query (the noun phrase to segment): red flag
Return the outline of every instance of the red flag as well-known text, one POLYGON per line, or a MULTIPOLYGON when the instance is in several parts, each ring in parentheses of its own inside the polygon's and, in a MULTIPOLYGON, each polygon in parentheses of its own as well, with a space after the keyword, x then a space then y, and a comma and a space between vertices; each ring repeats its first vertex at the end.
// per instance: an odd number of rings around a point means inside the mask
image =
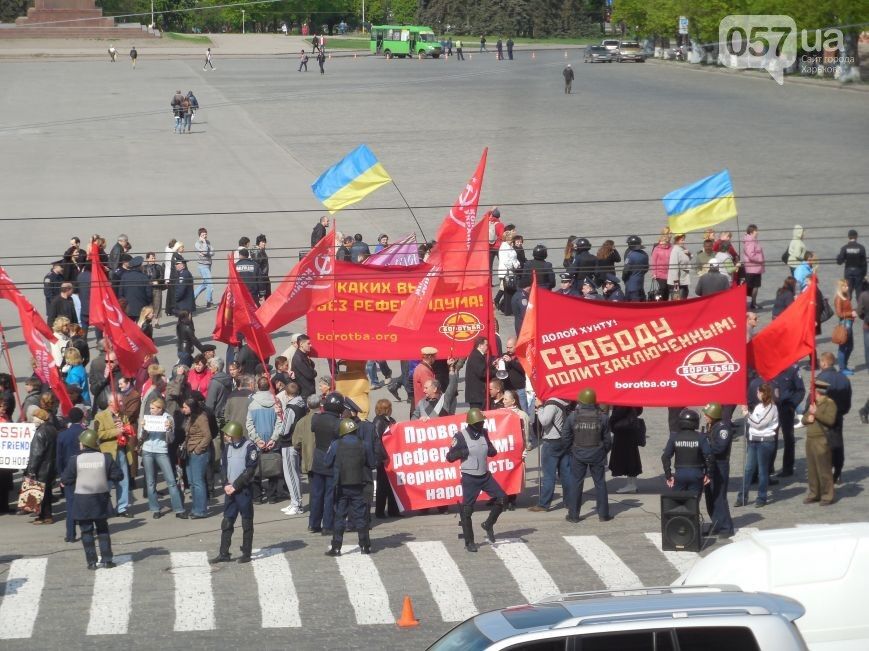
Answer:
POLYGON ((487 147, 483 152, 475 172, 457 199, 453 207, 443 221, 436 235, 436 244, 429 258, 431 264, 441 266, 448 275, 451 270, 462 270, 471 269, 474 273, 467 279, 455 273, 452 277, 447 276, 445 280, 453 284, 462 285, 468 289, 488 284, 488 235, 487 230, 483 236, 486 241, 486 263, 480 266, 474 254, 476 238, 474 228, 477 224, 477 212, 487 158, 487 147), (479 275, 479 269, 486 268, 486 276, 479 275), (469 266, 473 258, 473 266, 469 266))
POLYGON ((279 286, 259 308, 256 315, 265 331, 270 333, 304 315, 312 309, 329 301, 334 297, 335 232, 334 228, 287 274, 279 286))
POLYGON ((441 283, 457 287, 460 292, 489 286, 488 233, 485 222, 476 220, 477 212, 488 150, 485 149, 474 174, 443 221, 436 235, 436 244, 428 260, 432 268, 415 291, 406 300, 390 322, 390 326, 415 330, 423 320, 430 301, 441 283))
POLYGON ((426 315, 429 304, 440 282, 442 268, 436 264, 431 266, 429 271, 416 287, 413 293, 408 296, 390 321, 388 326, 414 330, 419 329, 426 315))
POLYGON ((536 273, 532 276, 532 282, 522 326, 515 344, 515 351, 518 360, 525 370, 532 385, 535 386, 537 381, 537 309, 538 291, 536 273))
POLYGON ((266 359, 275 353, 273 342, 257 317, 257 308, 246 285, 239 280, 231 254, 228 259, 228 283, 218 309, 217 320, 213 337, 217 340, 232 344, 237 342, 235 334, 241 332, 250 347, 264 363, 266 359))
POLYGON ((808 287, 777 317, 748 343, 748 363, 754 367, 763 379, 770 380, 795 362, 815 352, 815 333, 817 285, 816 276, 812 275, 808 287))
POLYGON ((157 350, 152 341, 137 324, 124 314, 113 291, 104 269, 100 263, 99 250, 95 241, 91 246, 90 255, 92 274, 92 282, 90 302, 90 325, 100 328, 111 345, 117 357, 118 365, 125 376, 135 376, 142 366, 145 356, 149 354, 156 354, 157 350))
POLYGON ((66 386, 58 369, 54 364, 50 346, 50 342, 55 340, 53 333, 31 303, 19 290, 2 267, 0 267, 0 297, 9 300, 15 304, 18 310, 21 322, 23 336, 34 361, 34 371, 41 381, 47 384, 58 399, 61 407, 61 413, 66 414, 73 406, 66 390, 66 386))

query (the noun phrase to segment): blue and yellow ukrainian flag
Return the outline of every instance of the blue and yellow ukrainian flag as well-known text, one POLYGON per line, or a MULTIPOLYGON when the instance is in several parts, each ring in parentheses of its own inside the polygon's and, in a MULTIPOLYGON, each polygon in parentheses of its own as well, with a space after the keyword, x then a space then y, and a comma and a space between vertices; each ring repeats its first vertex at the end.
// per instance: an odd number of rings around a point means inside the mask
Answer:
POLYGON ((360 200, 381 186, 391 182, 391 178, 368 147, 364 145, 360 145, 342 160, 322 174, 311 186, 316 197, 333 213, 360 200))
POLYGON ((735 198, 729 172, 725 170, 678 189, 664 196, 662 200, 669 219, 669 226, 672 232, 681 233, 704 229, 737 216, 735 198))

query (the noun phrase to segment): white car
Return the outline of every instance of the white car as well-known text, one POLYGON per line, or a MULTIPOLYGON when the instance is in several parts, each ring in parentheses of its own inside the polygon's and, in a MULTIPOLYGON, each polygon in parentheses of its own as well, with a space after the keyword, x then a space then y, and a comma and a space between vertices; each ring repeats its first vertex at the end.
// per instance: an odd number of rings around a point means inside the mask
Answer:
POLYGON ((869 647, 869 522, 836 525, 818 525, 756 532, 747 539, 733 543, 702 558, 673 585, 689 585, 724 582, 735 585, 746 591, 761 591, 783 595, 799 601, 807 612, 796 623, 811 651, 866 651, 869 647))
POLYGON ((807 647, 793 621, 804 615, 804 608, 795 600, 777 595, 744 592, 733 586, 720 585, 571 593, 545 598, 534 603, 479 614, 458 625, 429 647, 430 651, 672 651, 804 651, 807 647))

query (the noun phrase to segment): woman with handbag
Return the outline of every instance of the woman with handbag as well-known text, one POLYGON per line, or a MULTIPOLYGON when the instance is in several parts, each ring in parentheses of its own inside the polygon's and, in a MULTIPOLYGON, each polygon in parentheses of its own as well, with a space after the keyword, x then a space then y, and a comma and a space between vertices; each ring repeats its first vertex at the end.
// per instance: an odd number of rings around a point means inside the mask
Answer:
POLYGON ((196 399, 188 398, 182 404, 181 411, 185 418, 184 429, 186 436, 183 448, 187 456, 187 472, 191 487, 192 509, 190 519, 199 519, 207 517, 207 498, 206 473, 211 445, 212 436, 207 415, 201 408, 200 404, 196 399))
POLYGON ((646 443, 646 433, 645 422, 640 417, 643 411, 643 407, 614 406, 612 410, 609 421, 609 427, 613 434, 613 443, 609 463, 609 468, 613 477, 626 476, 628 480, 626 485, 616 491, 618 493, 638 493, 636 479, 642 472, 642 467, 639 447, 644 447, 646 443))
POLYGON ((40 525, 53 523, 52 510, 52 487, 55 480, 56 466, 56 447, 57 431, 48 412, 40 408, 35 408, 30 417, 30 421, 37 426, 30 447, 30 454, 27 467, 24 472, 24 476, 33 478, 41 484, 44 490, 40 505, 40 509, 33 524, 40 525))
POLYGON ((838 279, 834 302, 835 315, 839 318, 839 323, 834 329, 831 336, 832 343, 838 344, 837 363, 840 372, 846 376, 853 376, 854 372, 847 365, 854 346, 853 337, 853 323, 857 316, 850 299, 850 293, 848 281, 844 279, 838 279))

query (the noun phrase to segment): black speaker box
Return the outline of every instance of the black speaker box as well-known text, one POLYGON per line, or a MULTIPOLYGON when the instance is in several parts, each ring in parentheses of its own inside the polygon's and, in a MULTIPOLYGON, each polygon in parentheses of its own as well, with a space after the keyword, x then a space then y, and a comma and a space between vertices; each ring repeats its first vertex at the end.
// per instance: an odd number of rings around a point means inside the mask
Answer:
POLYGON ((699 512, 699 497, 696 493, 687 491, 675 491, 661 495, 661 522, 662 550, 667 551, 699 551, 701 547, 702 537, 699 512))

